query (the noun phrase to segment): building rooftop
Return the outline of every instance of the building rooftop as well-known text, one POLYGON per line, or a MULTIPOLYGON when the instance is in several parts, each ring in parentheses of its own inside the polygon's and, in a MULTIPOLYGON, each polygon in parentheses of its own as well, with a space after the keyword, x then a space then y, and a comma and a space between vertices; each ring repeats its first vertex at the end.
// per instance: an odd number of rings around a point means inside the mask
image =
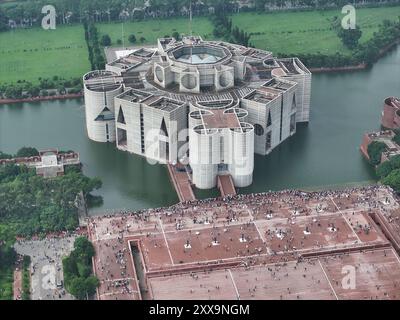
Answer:
POLYGON ((395 212, 400 212, 400 206, 391 190, 381 186, 365 188, 307 193, 300 191, 286 191, 253 195, 241 195, 226 199, 217 199, 177 205, 169 208, 153 209, 113 217, 93 218, 89 220, 89 233, 96 249, 95 268, 100 281, 99 299, 311 299, 400 299, 400 261, 398 255, 383 231, 375 222, 374 214, 382 215, 382 219, 399 225, 399 221, 389 220, 395 212), (362 284, 350 289, 342 287, 343 267, 354 267, 357 283, 362 284), (137 261, 141 261, 143 272, 136 272, 137 261), (108 259, 115 256, 119 259, 108 259))
POLYGON ((284 92, 296 86, 296 83, 294 82, 289 81, 285 80, 280 80, 276 78, 273 78, 261 86, 261 90, 263 90, 265 88, 271 88, 281 91, 279 92, 284 92))
POLYGON ((218 62, 229 55, 229 51, 225 50, 221 47, 216 47, 210 44, 206 45, 202 44, 192 45, 187 45, 181 46, 171 51, 170 56, 177 61, 180 62, 193 65, 209 64, 213 64, 218 62))
POLYGON ((184 103, 179 101, 164 97, 157 98, 157 99, 154 97, 156 100, 150 103, 148 103, 149 106, 165 111, 170 112, 174 111, 176 109, 185 105, 184 103))
POLYGON ((126 91, 117 97, 117 98, 132 102, 139 103, 147 99, 153 95, 149 93, 144 91, 133 89, 131 89, 126 91))
POLYGON ((93 71, 88 73, 84 76, 84 80, 86 88, 92 91, 96 91, 100 92, 111 91, 118 89, 122 86, 123 78, 112 72, 103 70, 101 71, 93 71))
POLYGON ((125 71, 136 67, 140 65, 144 62, 147 61, 138 57, 133 53, 125 57, 120 58, 108 64, 111 66, 115 66, 125 71))
POLYGON ((206 113, 202 115, 203 122, 206 129, 212 129, 231 128, 235 128, 240 127, 240 123, 236 114, 237 113, 226 113, 225 110, 210 110, 212 111, 206 113))
POLYGON ((400 109, 400 99, 394 97, 390 97, 385 100, 385 104, 389 105, 395 108, 400 109))
POLYGON ((254 101, 259 103, 266 104, 277 98, 278 94, 273 92, 269 92, 266 90, 254 90, 242 99, 254 101))

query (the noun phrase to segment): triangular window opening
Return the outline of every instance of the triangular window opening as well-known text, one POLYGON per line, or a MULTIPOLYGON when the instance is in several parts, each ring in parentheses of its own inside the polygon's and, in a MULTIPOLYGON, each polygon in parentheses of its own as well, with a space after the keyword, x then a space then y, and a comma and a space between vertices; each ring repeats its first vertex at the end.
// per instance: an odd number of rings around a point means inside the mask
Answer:
POLYGON ((297 107, 296 101, 296 97, 294 93, 293 97, 292 106, 292 110, 296 109, 297 107))
POLYGON ((98 116, 95 120, 96 121, 107 121, 114 120, 115 118, 114 114, 106 107, 105 107, 101 113, 98 116))
POLYGON ((269 111, 267 123, 267 127, 271 126, 272 124, 271 111, 269 111))
POLYGON ((169 137, 168 131, 166 125, 164 117, 162 120, 160 131, 160 135, 165 135, 163 136, 169 137))
POLYGON ((119 110, 118 117, 118 123, 125 124, 126 124, 124 115, 121 105, 119 110))

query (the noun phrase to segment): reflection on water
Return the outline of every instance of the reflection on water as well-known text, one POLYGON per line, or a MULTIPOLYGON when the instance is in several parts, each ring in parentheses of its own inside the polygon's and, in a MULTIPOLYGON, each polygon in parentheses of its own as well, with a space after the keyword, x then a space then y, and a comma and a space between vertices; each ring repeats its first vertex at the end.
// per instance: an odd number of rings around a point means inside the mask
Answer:
MULTIPOLYGON (((254 185, 239 192, 258 192, 291 188, 313 189, 329 186, 358 184, 376 180, 374 172, 362 158, 358 148, 364 132, 378 129, 383 99, 388 96, 400 96, 400 46, 381 60, 370 70, 340 74, 322 74, 313 76, 312 111, 310 125, 299 124, 297 134, 274 151, 267 157, 256 156, 255 164, 254 185)), ((159 165, 151 165, 143 158, 118 151, 112 144, 100 144, 89 141, 86 137, 84 121, 83 99, 76 100, 28 103, 0 107, 0 150, 14 154, 21 146, 34 146, 40 149, 56 147, 65 150, 74 150, 80 153, 84 166, 84 170, 87 175, 100 177, 104 183, 100 193, 104 198, 104 205, 94 212, 105 212, 113 208, 120 209, 126 208, 135 209, 168 205, 176 203, 178 199, 170 183, 166 169, 159 165)), ((216 195, 216 191, 197 191, 196 195, 202 197, 216 195)))

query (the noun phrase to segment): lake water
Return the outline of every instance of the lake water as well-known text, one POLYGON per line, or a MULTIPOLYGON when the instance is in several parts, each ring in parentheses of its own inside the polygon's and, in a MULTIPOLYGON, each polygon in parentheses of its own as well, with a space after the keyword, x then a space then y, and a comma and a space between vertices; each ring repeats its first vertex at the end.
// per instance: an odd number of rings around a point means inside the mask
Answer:
MULTIPOLYGON (((368 183, 376 179, 372 169, 361 156, 359 148, 364 132, 378 129, 384 98, 391 96, 400 96, 400 45, 368 70, 346 73, 324 74, 313 75, 311 122, 307 125, 299 125, 297 134, 266 157, 256 156, 253 186, 239 192, 258 192, 291 188, 316 189, 368 183)), ((86 136, 83 103, 83 98, 74 100, 16 104, 0 106, 0 151, 14 154, 21 146, 33 146, 39 149, 54 148, 79 151, 86 175, 100 177, 104 183, 100 193, 104 199, 104 206, 92 210, 93 214, 108 212, 112 209, 137 209, 175 204, 178 199, 171 184, 165 167, 149 165, 145 159, 119 151, 111 144, 101 144, 90 141, 86 136)), ((206 197, 216 195, 216 191, 196 192, 199 197, 206 197)))

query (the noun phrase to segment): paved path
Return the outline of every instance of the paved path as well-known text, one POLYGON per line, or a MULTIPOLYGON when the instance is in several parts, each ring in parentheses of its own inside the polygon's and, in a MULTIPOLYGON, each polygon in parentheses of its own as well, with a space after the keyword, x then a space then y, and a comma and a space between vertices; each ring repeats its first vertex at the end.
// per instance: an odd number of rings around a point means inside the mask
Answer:
POLYGON ((22 292, 22 270, 19 269, 14 271, 14 281, 13 288, 14 296, 14 300, 21 300, 22 292))
POLYGON ((191 184, 189 176, 184 167, 185 166, 179 165, 173 166, 168 163, 168 171, 174 187, 178 195, 180 202, 192 201, 196 200, 191 184))
POLYGON ((70 300, 74 298, 66 292, 63 286, 56 286, 59 284, 63 283, 62 258, 70 254, 73 249, 73 246, 75 237, 68 237, 66 238, 59 238, 40 240, 17 242, 14 247, 18 254, 31 256, 31 285, 32 289, 31 296, 31 300, 70 300))

